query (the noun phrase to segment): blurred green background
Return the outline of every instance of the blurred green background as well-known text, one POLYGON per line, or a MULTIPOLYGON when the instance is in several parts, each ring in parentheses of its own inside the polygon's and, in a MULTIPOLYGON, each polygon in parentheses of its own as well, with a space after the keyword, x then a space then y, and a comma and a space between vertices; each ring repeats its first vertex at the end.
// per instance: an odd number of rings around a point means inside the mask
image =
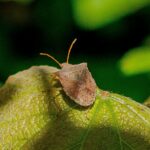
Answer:
POLYGON ((87 62, 90 70, 98 85, 102 89, 112 91, 132 98, 142 103, 150 94, 150 0, 68 0, 0 0, 0 84, 3 85, 8 76, 17 72, 28 68, 34 65, 49 65, 59 67, 56 63, 43 56, 39 56, 39 52, 48 52, 61 62, 66 60, 67 51, 72 41, 76 37, 78 40, 71 51, 70 63, 74 63, 87 62))

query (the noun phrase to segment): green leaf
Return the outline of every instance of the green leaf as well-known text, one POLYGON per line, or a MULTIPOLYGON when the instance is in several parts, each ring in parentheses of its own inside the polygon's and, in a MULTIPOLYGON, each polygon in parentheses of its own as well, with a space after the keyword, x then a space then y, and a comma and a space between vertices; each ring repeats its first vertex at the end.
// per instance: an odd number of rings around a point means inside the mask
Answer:
POLYGON ((0 149, 12 149, 16 150, 21 149, 40 150, 44 149, 55 150, 64 150, 62 149, 71 150, 92 150, 96 149, 105 150, 146 150, 150 149, 150 110, 149 108, 134 101, 129 98, 117 94, 111 93, 97 89, 97 95, 96 100, 93 106, 87 108, 79 106, 66 96, 58 80, 50 74, 58 69, 46 66, 40 66, 38 67, 33 67, 27 70, 18 73, 9 77, 4 86, 0 88, 0 149))
POLYGON ((135 11, 140 9, 149 4, 150 4, 150 1, 148 0, 131 0, 133 1, 127 0, 72 0, 73 10, 74 17, 76 22, 79 26, 84 28, 87 29, 96 29, 103 26, 120 18, 134 12, 135 11))
POLYGON ((150 47, 138 47, 140 48, 136 48, 131 50, 124 55, 120 62, 120 67, 122 72, 127 75, 130 75, 142 73, 149 73, 150 71, 150 47))

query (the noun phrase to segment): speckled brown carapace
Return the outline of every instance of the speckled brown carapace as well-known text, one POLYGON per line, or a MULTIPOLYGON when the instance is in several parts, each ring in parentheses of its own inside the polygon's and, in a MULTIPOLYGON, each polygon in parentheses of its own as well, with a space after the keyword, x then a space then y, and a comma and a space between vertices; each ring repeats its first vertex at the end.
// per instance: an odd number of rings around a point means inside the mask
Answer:
POLYGON ((57 63, 61 66, 61 70, 58 71, 54 73, 58 78, 63 88, 63 89, 67 96, 68 96, 74 101, 78 104, 82 106, 90 106, 95 101, 96 93, 96 85, 95 81, 92 76, 89 70, 88 71, 87 63, 73 64, 75 65, 71 64, 68 63, 69 57, 70 52, 72 47, 76 40, 76 38, 72 43, 69 49, 66 63, 64 63, 60 64, 55 58, 48 54, 44 53, 40 53, 41 55, 45 55, 51 58, 57 63))
POLYGON ((77 103, 81 105, 82 106, 88 106, 92 104, 94 102, 96 94, 96 84, 92 76, 87 67, 87 63, 82 63, 75 65, 68 64, 64 63, 62 69, 59 71, 55 73, 57 75, 60 82, 63 87, 64 90, 67 95, 73 100, 77 103))

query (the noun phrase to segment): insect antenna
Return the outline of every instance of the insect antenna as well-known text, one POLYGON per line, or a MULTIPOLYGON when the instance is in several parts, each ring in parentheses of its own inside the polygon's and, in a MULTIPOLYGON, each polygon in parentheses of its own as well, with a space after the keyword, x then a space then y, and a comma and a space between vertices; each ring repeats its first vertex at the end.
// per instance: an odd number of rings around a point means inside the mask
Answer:
POLYGON ((69 62, 70 53, 73 46, 77 40, 76 37, 71 44, 68 51, 66 63, 68 64, 69 62))
POLYGON ((49 57, 50 58, 53 60, 62 68, 62 66, 60 62, 52 56, 50 54, 44 53, 40 53, 40 55, 49 57))

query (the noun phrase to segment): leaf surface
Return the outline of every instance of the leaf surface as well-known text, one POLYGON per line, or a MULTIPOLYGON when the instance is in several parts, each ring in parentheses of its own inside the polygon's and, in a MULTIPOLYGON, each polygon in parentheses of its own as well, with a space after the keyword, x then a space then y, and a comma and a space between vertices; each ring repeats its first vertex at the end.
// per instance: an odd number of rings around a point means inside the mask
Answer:
POLYGON ((76 23, 81 27, 85 29, 88 29, 93 30, 99 28, 117 20, 138 10, 150 4, 150 1, 148 0, 120 0, 96 0, 72 0, 73 9, 73 13, 76 23))
POLYGON ((130 50, 124 55, 120 62, 120 67, 123 73, 127 75, 132 75, 142 73, 150 73, 150 47, 148 46, 143 47, 145 46, 137 48, 130 50))
POLYGON ((51 75, 56 69, 51 67, 43 66, 33 67, 9 77, 4 86, 0 88, 0 149, 16 149, 14 150, 23 149, 40 150, 44 149, 55 150, 93 150, 97 149, 106 150, 150 150, 150 110, 149 108, 121 95, 108 92, 97 89, 97 95, 96 100, 93 106, 87 108, 81 107, 75 103, 65 95, 59 82, 51 75))

